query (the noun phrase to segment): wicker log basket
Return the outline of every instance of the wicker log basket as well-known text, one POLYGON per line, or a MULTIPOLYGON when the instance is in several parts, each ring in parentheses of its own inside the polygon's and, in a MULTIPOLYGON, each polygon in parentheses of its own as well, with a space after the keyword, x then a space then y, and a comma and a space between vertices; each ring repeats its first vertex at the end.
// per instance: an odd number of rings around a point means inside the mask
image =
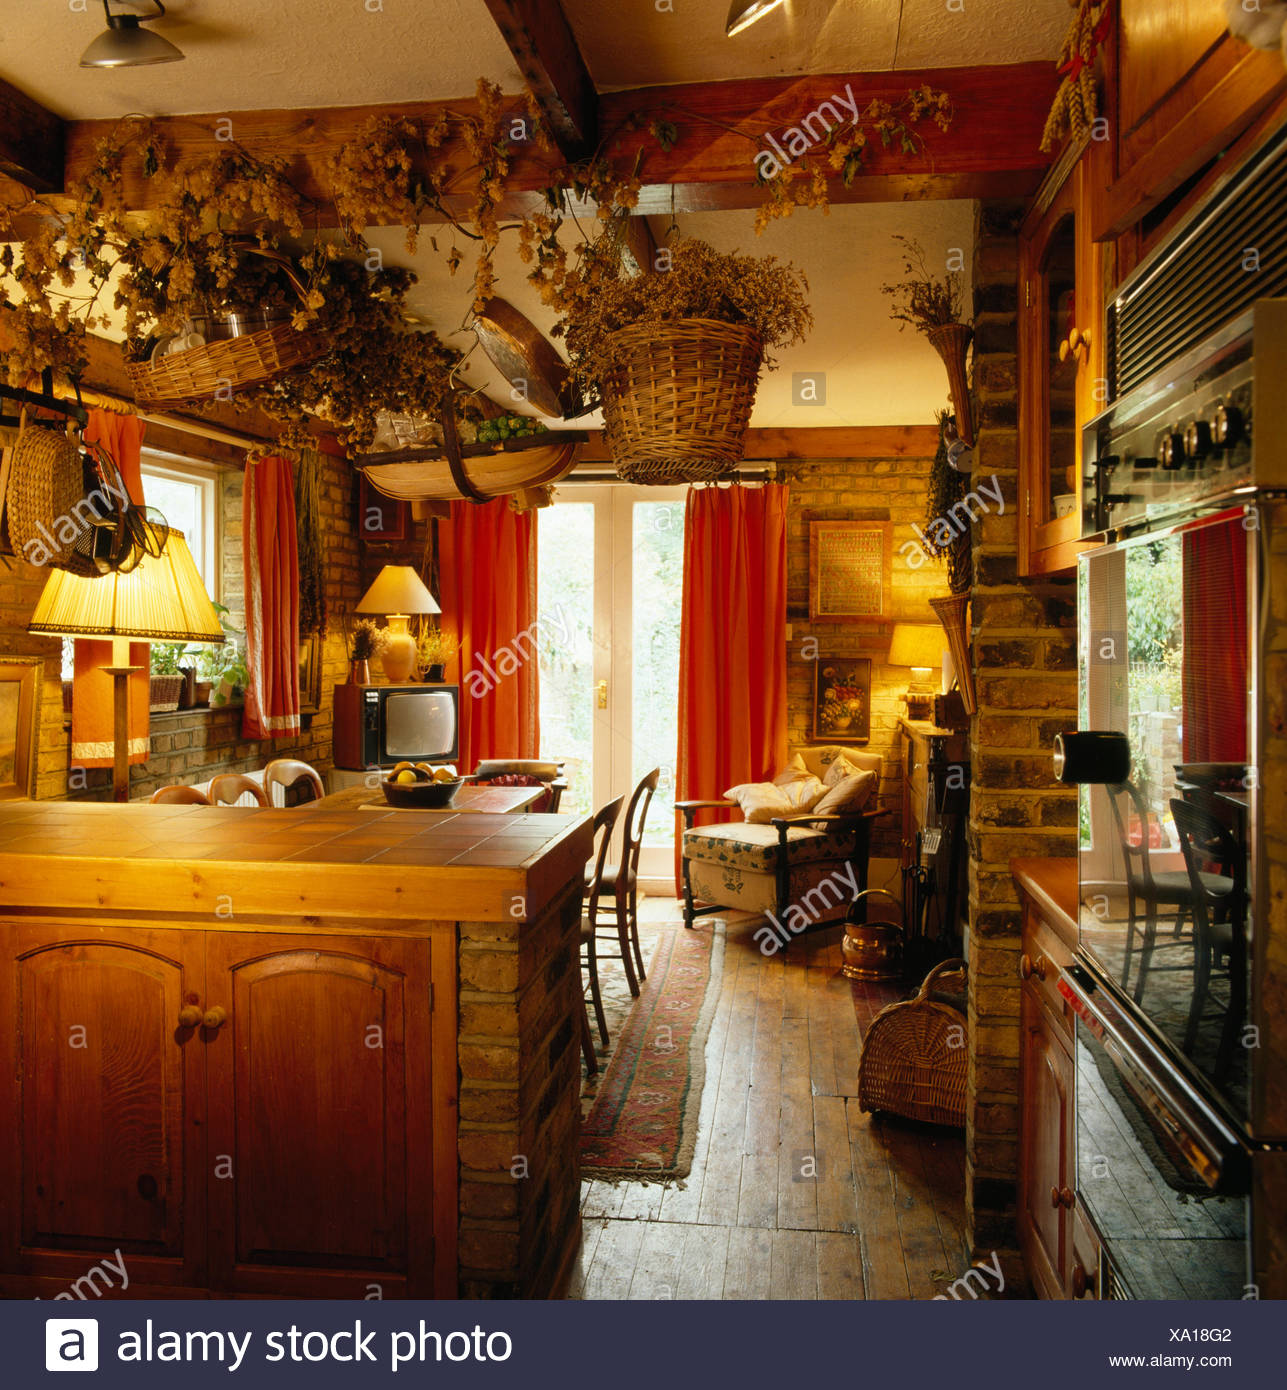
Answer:
POLYGON ((861 1111, 884 1111, 926 1122, 959 1127, 965 1124, 967 1048, 965 1014, 949 1003, 931 997, 936 992, 964 995, 965 960, 950 958, 929 971, 914 999, 888 1005, 875 1017, 863 1041, 858 1076, 859 1105, 861 1111))
POLYGON ((763 354, 761 339, 751 327, 692 317, 660 325, 638 325, 619 330, 612 338, 619 361, 602 386, 605 434, 617 475, 629 483, 649 485, 709 481, 724 475, 741 460, 763 354))
POLYGON ((262 330, 141 361, 126 363, 136 402, 141 406, 177 406, 203 403, 275 380, 321 358, 331 348, 328 338, 311 330, 297 330, 287 321, 262 330))

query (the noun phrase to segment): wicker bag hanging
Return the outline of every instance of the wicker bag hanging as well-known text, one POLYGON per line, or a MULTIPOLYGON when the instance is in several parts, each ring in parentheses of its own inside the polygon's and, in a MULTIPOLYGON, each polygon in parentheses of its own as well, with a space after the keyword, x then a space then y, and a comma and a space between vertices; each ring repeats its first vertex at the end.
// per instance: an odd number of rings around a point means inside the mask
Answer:
POLYGON ((613 335, 616 363, 602 386, 606 438, 617 474, 629 483, 657 485, 709 481, 725 475, 741 460, 764 351, 761 340, 752 328, 699 317, 665 323, 630 326, 613 335))
POLYGON ((65 434, 28 423, 26 409, 21 412, 19 436, 13 450, 6 500, 7 531, 14 553, 37 565, 51 565, 89 578, 99 573, 89 554, 77 549, 77 540, 84 541, 89 528, 82 521, 86 497, 84 468, 77 439, 70 423, 65 434))

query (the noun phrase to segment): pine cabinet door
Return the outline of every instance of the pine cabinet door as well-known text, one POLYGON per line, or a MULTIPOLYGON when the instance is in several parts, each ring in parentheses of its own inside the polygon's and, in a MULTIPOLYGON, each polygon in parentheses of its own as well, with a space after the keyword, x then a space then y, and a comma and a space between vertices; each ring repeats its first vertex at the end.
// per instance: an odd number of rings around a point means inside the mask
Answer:
POLYGON ((1026 985, 1021 993, 1023 1064, 1019 1223, 1022 1249, 1033 1283, 1043 1298, 1064 1297, 1072 1190, 1071 1147, 1073 1060, 1037 994, 1026 985))

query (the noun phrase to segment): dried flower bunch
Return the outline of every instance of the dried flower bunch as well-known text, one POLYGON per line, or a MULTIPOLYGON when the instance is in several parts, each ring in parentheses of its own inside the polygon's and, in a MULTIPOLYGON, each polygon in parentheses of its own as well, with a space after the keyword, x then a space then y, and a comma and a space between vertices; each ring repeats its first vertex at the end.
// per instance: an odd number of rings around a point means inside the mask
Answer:
POLYGON ((557 302, 565 315, 554 332, 564 334, 570 352, 571 374, 577 386, 592 399, 618 360, 612 337, 619 329, 694 317, 750 326, 759 336, 766 351, 802 341, 813 322, 806 300, 808 285, 803 273, 771 256, 757 257, 721 252, 699 239, 677 238, 668 243, 671 268, 646 276, 628 275, 620 262, 611 263, 611 237, 604 244, 594 243, 578 267, 563 278, 557 302))
POLYGON ((388 645, 388 634, 371 619, 359 619, 352 625, 351 636, 351 659, 355 661, 367 660, 380 656, 388 645))
POLYGON ((459 644, 437 626, 427 626, 419 637, 417 644, 417 654, 421 666, 444 665, 455 656, 459 644))
POLYGON ((939 432, 938 446, 928 479, 924 522, 920 536, 921 547, 931 558, 947 560, 949 590, 954 594, 969 591, 972 575, 971 539, 969 530, 943 523, 954 516, 953 508, 959 504, 968 490, 967 476, 949 465, 945 428, 952 415, 949 410, 936 413, 939 432))
POLYGON ((1063 77, 1046 121, 1040 146, 1042 151, 1050 151, 1068 134, 1079 140, 1087 136, 1098 114, 1099 102, 1099 85, 1095 73, 1097 54, 1111 31, 1112 17, 1110 0, 1070 0, 1076 11, 1062 45, 1057 66, 1063 77))
POLYGON ((962 295, 960 274, 951 270, 941 277, 934 276, 927 265, 925 251, 916 240, 897 234, 894 238, 903 249, 904 273, 908 278, 898 283, 882 285, 881 292, 892 298, 891 318, 924 334, 943 325, 962 321, 962 295))

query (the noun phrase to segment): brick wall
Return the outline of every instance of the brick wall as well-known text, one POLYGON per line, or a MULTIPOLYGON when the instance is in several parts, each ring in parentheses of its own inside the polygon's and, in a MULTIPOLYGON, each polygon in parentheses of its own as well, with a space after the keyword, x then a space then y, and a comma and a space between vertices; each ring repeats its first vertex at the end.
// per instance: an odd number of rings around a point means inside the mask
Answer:
MULTIPOLYGON (((327 537, 325 577, 332 624, 323 651, 321 710, 305 719, 305 729, 296 738, 256 741, 240 737, 241 709, 199 710, 153 716, 151 731, 152 755, 148 762, 131 767, 131 796, 146 796, 162 784, 202 782, 221 772, 252 770, 279 756, 301 757, 323 771, 331 767, 332 693, 334 684, 347 678, 347 658, 340 619, 360 597, 361 548, 355 532, 349 464, 326 454, 320 487, 323 524, 327 537)), ((108 799, 111 794, 111 769, 72 769, 69 765, 70 733, 64 728, 60 641, 28 636, 26 628, 47 573, 10 556, 0 560, 0 653, 44 656, 36 794, 40 798, 108 799)), ((223 508, 223 597, 237 626, 244 627, 244 586, 242 578, 241 502, 243 474, 235 468, 221 474, 223 508)))
POLYGON ((1054 732, 1076 725, 1075 582, 1072 578, 1022 580, 1017 577, 1018 445, 1016 423, 1017 230, 1023 210, 1019 205, 982 203, 978 208, 973 282, 975 318, 974 380, 980 415, 973 485, 995 474, 1005 499, 1005 512, 985 515, 973 528, 972 652, 979 707, 971 726, 972 785, 969 834, 970 977, 969 984, 970 1052, 967 1127, 967 1207, 976 1253, 1013 1252, 1017 1243, 1014 1224, 1018 1157, 1020 908, 1009 866, 1011 857, 1075 854, 1076 790, 1058 786, 1051 777, 1050 749, 1054 732))
POLYGON ((927 598, 948 592, 944 565, 927 560, 915 569, 904 560, 901 545, 915 539, 911 525, 924 523, 926 489, 932 458, 895 458, 873 461, 819 461, 805 464, 791 483, 788 517, 788 622, 792 628, 787 667, 788 740, 791 747, 813 743, 814 641, 820 656, 871 657, 872 664, 871 738, 863 748, 884 758, 879 803, 891 812, 873 827, 871 853, 874 858, 899 856, 901 796, 897 719, 907 711, 903 697, 911 677, 910 669, 886 665, 894 621, 905 620, 938 624, 927 598), (888 621, 879 623, 811 622, 809 618, 809 522, 829 520, 888 520, 892 522, 891 598, 888 621))

